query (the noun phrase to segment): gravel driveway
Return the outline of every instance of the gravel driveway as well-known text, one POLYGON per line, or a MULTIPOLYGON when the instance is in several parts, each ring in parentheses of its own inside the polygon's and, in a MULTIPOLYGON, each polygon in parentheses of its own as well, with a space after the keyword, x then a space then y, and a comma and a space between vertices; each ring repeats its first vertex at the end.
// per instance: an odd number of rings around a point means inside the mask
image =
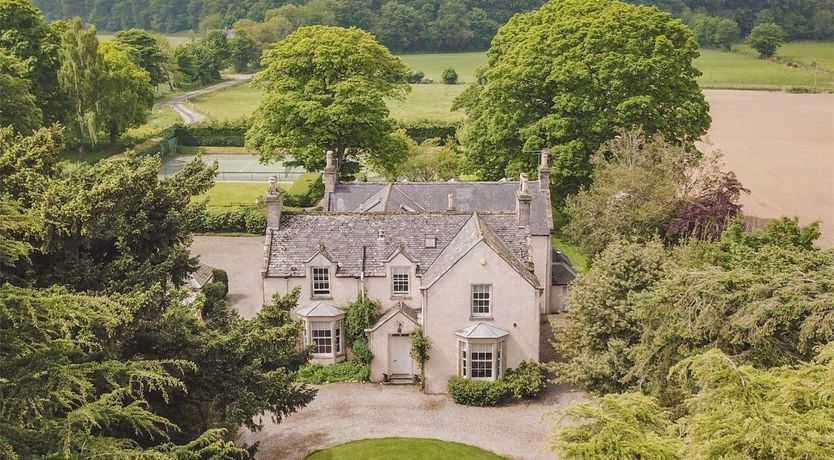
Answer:
POLYGON ((567 406, 574 401, 583 399, 583 393, 563 386, 553 386, 538 400, 494 408, 481 408, 456 405, 445 395, 425 395, 413 386, 385 386, 378 384, 343 383, 320 386, 314 402, 277 425, 264 417, 265 428, 254 434, 245 429, 241 434, 241 440, 247 443, 260 442, 258 459, 301 459, 313 451, 355 440, 367 438, 398 437, 436 438, 480 447, 515 459, 554 459, 555 454, 546 450, 547 439, 555 420, 546 416, 550 413, 567 406))
POLYGON ((229 293, 226 299, 232 308, 236 309, 244 318, 252 318, 259 310, 263 303, 262 277, 260 272, 263 259, 264 238, 260 236, 237 236, 233 237, 219 236, 194 236, 191 248, 192 255, 199 257, 200 262, 212 267, 225 270, 229 277, 229 293))

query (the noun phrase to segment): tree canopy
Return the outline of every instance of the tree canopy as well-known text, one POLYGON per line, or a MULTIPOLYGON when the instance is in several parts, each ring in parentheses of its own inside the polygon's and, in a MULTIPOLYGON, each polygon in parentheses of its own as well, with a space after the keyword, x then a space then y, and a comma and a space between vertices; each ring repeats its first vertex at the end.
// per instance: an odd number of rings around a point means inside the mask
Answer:
POLYGON ((246 136, 247 146, 259 151, 264 161, 280 158, 291 152, 295 161, 310 170, 322 169, 325 163, 325 151, 332 150, 335 154, 338 170, 347 159, 365 156, 374 161, 388 161, 386 157, 403 153, 405 148, 398 143, 392 148, 394 125, 385 102, 386 98, 402 98, 410 88, 406 83, 407 67, 369 34, 358 29, 321 26, 310 26, 301 28, 266 52, 263 58, 265 69, 257 74, 254 82, 264 87, 266 97, 253 115, 252 125, 246 136))
POLYGON ((592 168, 590 157, 620 130, 641 126, 648 135, 660 134, 669 142, 690 146, 705 133, 710 123, 707 104, 695 79, 701 74, 692 64, 698 54, 698 47, 688 27, 657 9, 630 5, 614 0, 553 0, 534 12, 517 15, 499 31, 487 53, 488 63, 477 84, 467 89, 456 103, 466 111, 470 121, 464 139, 470 163, 482 178, 493 180, 523 172, 535 173, 537 151, 549 147, 553 160, 552 187, 560 199, 588 183, 592 168))

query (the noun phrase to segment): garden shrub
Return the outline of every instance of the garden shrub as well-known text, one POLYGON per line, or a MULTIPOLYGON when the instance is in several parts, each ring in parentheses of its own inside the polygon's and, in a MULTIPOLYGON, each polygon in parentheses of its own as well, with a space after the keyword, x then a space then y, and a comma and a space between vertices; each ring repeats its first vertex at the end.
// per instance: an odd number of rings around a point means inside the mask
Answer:
POLYGON ((225 297, 227 289, 225 285, 221 282, 213 281, 204 285, 201 291, 205 298, 202 310, 204 316, 209 317, 213 316, 225 309, 225 297))
POLYGON ((373 355, 370 350, 367 338, 363 337, 362 338, 355 340, 351 348, 354 354, 355 358, 359 363, 366 364, 370 364, 373 358, 373 355))
POLYGON ((529 362, 523 361, 516 370, 510 369, 506 371, 505 376, 502 380, 507 386, 509 392, 512 397, 517 400, 537 397, 546 387, 546 379, 543 371, 540 365, 532 361, 529 362))
POLYGON ((381 315, 381 306, 378 302, 368 299, 364 300, 358 299, 352 303, 348 307, 345 319, 346 338, 348 346, 353 346, 354 341, 364 339, 364 330, 375 325, 381 315))
POLYGON ((309 363, 301 367, 297 374, 297 380, 303 383, 316 384, 339 382, 363 382, 368 380, 370 375, 369 366, 356 361, 344 361, 323 367, 321 364, 309 363))
POLYGON ((496 406, 506 399, 510 391, 506 383, 502 380, 492 381, 465 379, 458 376, 453 376, 448 380, 447 389, 450 396, 455 403, 464 405, 475 406, 496 406))
POLYGON ((228 294, 229 290, 229 283, 228 274, 224 270, 220 269, 214 269, 212 272, 212 278, 213 282, 218 282, 223 284, 225 288, 223 295, 224 297, 228 294))

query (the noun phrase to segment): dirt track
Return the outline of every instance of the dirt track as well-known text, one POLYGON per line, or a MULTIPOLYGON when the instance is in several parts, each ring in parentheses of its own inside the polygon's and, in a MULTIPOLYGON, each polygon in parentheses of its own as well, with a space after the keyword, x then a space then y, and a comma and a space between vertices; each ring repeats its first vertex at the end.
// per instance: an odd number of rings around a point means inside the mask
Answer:
POLYGON ((724 153, 727 167, 736 173, 743 184, 752 192, 743 199, 745 214, 761 217, 798 216, 803 223, 822 220, 821 246, 830 247, 834 244, 834 94, 798 94, 752 91, 709 90, 704 92, 711 106, 712 126, 709 132, 709 140, 724 153))

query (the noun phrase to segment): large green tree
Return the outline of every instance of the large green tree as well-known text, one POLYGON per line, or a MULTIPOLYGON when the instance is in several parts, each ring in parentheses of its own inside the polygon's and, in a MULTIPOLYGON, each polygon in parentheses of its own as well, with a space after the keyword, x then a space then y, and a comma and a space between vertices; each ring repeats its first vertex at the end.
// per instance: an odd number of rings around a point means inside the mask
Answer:
POLYGON ((334 150, 338 168, 346 159, 366 156, 377 159, 390 155, 390 139, 394 128, 385 99, 404 97, 409 88, 405 82, 407 67, 369 34, 354 28, 349 29, 323 26, 311 26, 301 28, 264 53, 263 62, 265 69, 256 76, 256 83, 262 85, 267 95, 253 116, 253 125, 247 133, 247 146, 259 151, 263 160, 273 160, 290 154, 308 169, 323 168, 325 150, 334 150))
POLYGON ((0 50, 0 92, 3 96, 0 100, 0 127, 11 126, 21 133, 28 134, 42 125, 42 111, 37 105, 36 98, 30 93, 30 82, 25 77, 26 72, 22 62, 0 50))
POLYGON ((166 58, 155 36, 146 31, 139 29, 130 29, 117 32, 114 36, 114 41, 119 44, 129 48, 132 52, 130 57, 143 69, 149 73, 151 84, 156 85, 168 81, 164 69, 164 62, 166 58))
POLYGON ((127 53, 119 46, 105 42, 98 47, 102 58, 104 70, 102 85, 99 89, 101 98, 100 106, 99 125, 109 133, 110 144, 115 146, 121 133, 127 128, 139 125, 147 120, 153 105, 154 95, 151 77, 148 72, 131 61, 127 53))
POLYGON ((61 55, 62 64, 58 74, 60 86, 69 97, 71 109, 66 121, 69 138, 81 148, 85 145, 94 145, 98 138, 101 103, 101 94, 106 72, 102 56, 98 50, 98 41, 96 37, 96 29, 92 26, 86 27, 77 19, 68 23, 62 38, 61 55))
POLYGON ((470 87, 457 103, 466 110, 470 122, 464 140, 471 165, 483 179, 496 179, 522 171, 535 172, 537 150, 549 147, 553 158, 552 179, 555 191, 560 198, 588 183, 592 168, 589 160, 602 143, 612 138, 620 130, 641 126, 649 135, 660 134, 670 142, 691 145, 705 133, 710 123, 707 105, 695 79, 701 74, 692 64, 699 51, 691 30, 678 20, 653 8, 629 5, 615 0, 552 0, 537 11, 516 15, 498 32, 487 55, 488 62, 477 85, 470 87))
MULTIPOLYGON (((59 55, 61 39, 61 23, 47 25, 40 11, 33 7, 28 0, 0 0, 0 51, 22 62, 24 71, 19 76, 29 81, 29 91, 32 93, 46 123, 63 122, 68 108, 67 101, 58 84, 58 70, 62 64, 59 55)), ((1 95, 11 94, 4 91, 1 95)))

